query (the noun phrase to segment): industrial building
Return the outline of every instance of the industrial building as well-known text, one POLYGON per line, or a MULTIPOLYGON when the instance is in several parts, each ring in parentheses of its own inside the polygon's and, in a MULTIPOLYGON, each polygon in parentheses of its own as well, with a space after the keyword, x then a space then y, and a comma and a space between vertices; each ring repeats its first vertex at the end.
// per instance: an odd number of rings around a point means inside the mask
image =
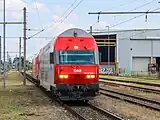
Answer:
POLYGON ((151 69, 154 70, 159 71, 160 63, 160 29, 132 29, 130 30, 111 30, 102 32, 92 32, 93 37, 96 39, 99 49, 100 60, 101 68, 101 72, 104 73, 109 73, 113 72, 118 68, 117 70, 121 71, 122 70, 128 73, 144 72, 148 73, 151 69))

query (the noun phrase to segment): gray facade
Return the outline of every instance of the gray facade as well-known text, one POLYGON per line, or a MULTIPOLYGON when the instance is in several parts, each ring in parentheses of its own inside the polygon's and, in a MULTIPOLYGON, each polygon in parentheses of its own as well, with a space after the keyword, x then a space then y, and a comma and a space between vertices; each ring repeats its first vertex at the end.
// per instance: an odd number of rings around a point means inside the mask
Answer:
POLYGON ((158 29, 146 29, 141 30, 132 30, 120 32, 117 32, 118 38, 119 38, 117 46, 118 46, 118 56, 119 68, 125 69, 129 71, 147 71, 148 67, 148 65, 151 61, 151 57, 153 56, 153 58, 160 57, 160 30, 158 29))
MULTIPOLYGON (((153 56, 153 61, 154 59, 155 58, 160 57, 160 29, 135 29, 133 30, 110 30, 109 34, 116 34, 118 39, 117 40, 117 58, 118 66, 119 68, 127 70, 128 72, 135 71, 147 71, 148 67, 148 65, 151 61, 151 56, 153 56)), ((100 33, 95 33, 98 34, 106 34, 109 32, 102 32, 100 33)))

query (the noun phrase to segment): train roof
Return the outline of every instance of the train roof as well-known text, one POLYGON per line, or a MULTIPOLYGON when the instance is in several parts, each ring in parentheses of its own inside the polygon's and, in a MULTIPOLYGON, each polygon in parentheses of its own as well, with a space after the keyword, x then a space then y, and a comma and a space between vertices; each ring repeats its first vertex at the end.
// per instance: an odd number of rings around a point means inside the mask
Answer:
POLYGON ((89 34, 85 31, 81 29, 77 28, 72 28, 70 29, 69 29, 61 33, 58 37, 74 37, 75 33, 77 36, 78 37, 92 37, 93 39, 93 36, 89 34))
POLYGON ((69 29, 65 31, 58 36, 54 45, 54 50, 74 50, 76 49, 75 46, 77 45, 78 48, 77 49, 82 50, 97 50, 97 45, 95 40, 93 36, 89 34, 85 31, 81 29, 77 28, 71 28, 73 29, 69 29))
POLYGON ((50 48, 50 45, 55 44, 55 42, 59 39, 57 38, 66 37, 75 37, 76 34, 76 37, 81 37, 85 38, 83 37, 92 38, 94 39, 94 37, 82 29, 78 28, 70 28, 72 29, 68 29, 63 32, 56 37, 54 38, 41 48, 38 54, 39 55, 43 54, 42 53, 50 48))

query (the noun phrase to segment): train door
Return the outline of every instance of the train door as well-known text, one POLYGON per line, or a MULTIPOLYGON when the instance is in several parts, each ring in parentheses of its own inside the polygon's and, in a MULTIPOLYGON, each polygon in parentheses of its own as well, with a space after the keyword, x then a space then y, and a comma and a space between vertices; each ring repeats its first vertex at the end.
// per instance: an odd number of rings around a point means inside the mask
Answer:
POLYGON ((55 54, 54 52, 50 52, 50 56, 49 59, 50 57, 49 62, 49 69, 50 67, 49 74, 49 81, 51 86, 54 86, 54 68, 55 60, 54 62, 55 54))

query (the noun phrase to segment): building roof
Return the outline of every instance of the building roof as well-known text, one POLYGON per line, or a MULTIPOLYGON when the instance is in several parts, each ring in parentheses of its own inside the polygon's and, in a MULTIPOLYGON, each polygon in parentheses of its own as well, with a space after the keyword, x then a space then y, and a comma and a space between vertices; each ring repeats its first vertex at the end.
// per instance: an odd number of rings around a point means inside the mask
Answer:
POLYGON ((112 29, 108 31, 109 30, 103 30, 105 29, 101 30, 96 31, 96 30, 92 32, 93 35, 97 35, 98 34, 99 35, 106 34, 110 33, 111 34, 115 33, 113 34, 117 33, 122 32, 129 32, 142 31, 160 31, 160 28, 154 28, 156 29, 152 28, 150 28, 144 29, 146 28, 143 28, 139 29, 112 29))

